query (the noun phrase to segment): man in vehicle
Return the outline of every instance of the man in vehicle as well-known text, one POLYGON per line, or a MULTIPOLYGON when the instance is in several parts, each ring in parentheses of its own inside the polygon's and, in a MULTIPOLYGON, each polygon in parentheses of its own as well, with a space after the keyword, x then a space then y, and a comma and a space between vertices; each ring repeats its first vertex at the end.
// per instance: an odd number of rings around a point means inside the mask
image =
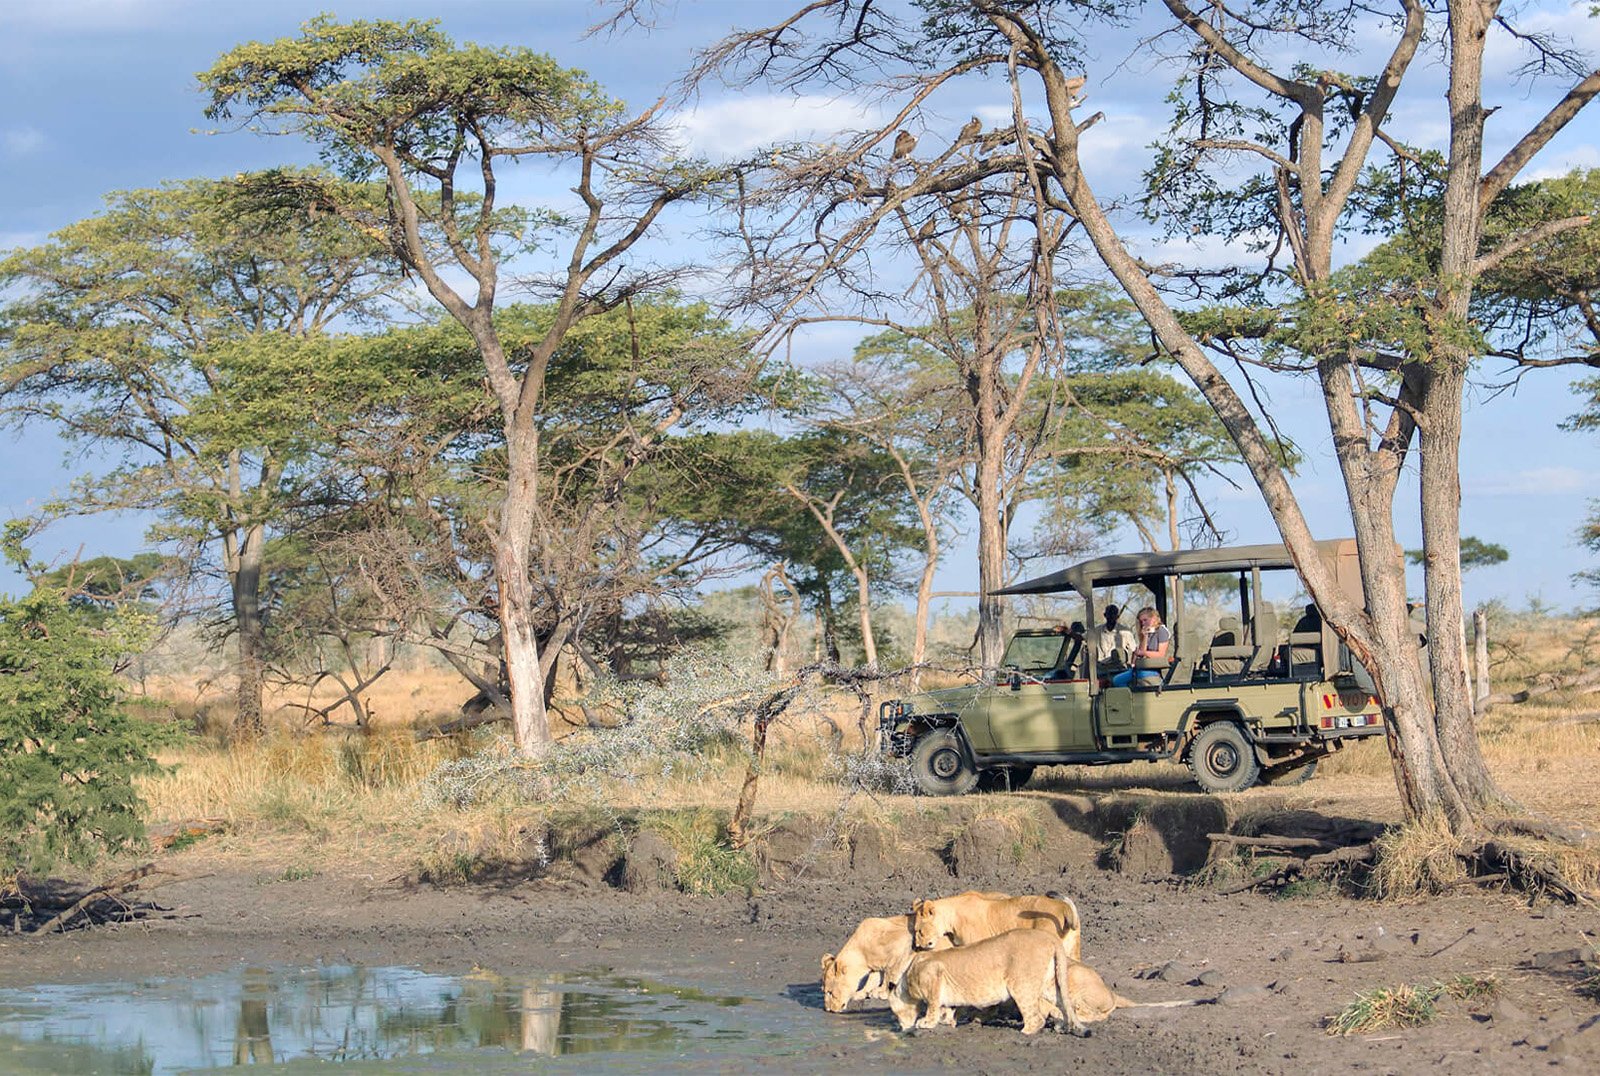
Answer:
POLYGON ((1098 666, 1122 666, 1137 645, 1132 632, 1119 624, 1120 608, 1114 604, 1108 604, 1104 610, 1105 622, 1097 628, 1094 635, 1096 660, 1098 666))

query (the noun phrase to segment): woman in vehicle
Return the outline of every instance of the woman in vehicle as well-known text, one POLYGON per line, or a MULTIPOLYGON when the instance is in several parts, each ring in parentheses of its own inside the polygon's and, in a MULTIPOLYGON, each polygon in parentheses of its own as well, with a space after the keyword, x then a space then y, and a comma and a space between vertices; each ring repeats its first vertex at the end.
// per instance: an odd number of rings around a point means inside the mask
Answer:
POLYGON ((1120 687, 1132 686, 1136 681, 1141 684, 1160 680, 1161 669, 1146 666, 1157 664, 1164 666, 1170 659, 1171 633, 1162 623, 1156 608, 1147 606, 1137 614, 1137 628, 1138 644, 1133 653, 1133 667, 1118 673, 1111 678, 1110 685, 1120 687))

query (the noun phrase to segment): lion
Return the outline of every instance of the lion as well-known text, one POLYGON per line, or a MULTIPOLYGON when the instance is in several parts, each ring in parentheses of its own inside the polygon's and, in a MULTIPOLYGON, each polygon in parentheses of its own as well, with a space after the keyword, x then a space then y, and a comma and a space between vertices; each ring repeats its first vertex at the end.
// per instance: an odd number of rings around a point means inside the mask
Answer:
POLYGON ((1197 999, 1162 1002, 1136 1002, 1111 990, 1093 968, 1070 956, 1064 942, 1042 930, 1014 929, 970 945, 945 950, 913 952, 889 973, 898 983, 888 1001, 902 1031, 955 1023, 954 1007, 988 1007, 1012 1000, 1022 1015, 1022 1034, 1033 1035, 1052 1019, 1074 1035, 1087 1035, 1087 1024, 1103 1021, 1118 1008, 1139 1007, 1171 1008, 1199 1004, 1197 999))
POLYGON ((946 898, 916 901, 913 908, 915 949, 924 950, 939 948, 938 941, 944 939, 957 946, 969 945, 1014 929, 1034 929, 1049 932, 1062 941, 1072 959, 1081 959, 1081 920, 1073 902, 1056 894, 1011 897, 1000 894, 969 892, 946 898))
POLYGON ((902 915, 868 918, 862 921, 837 954, 824 955, 821 961, 825 1008, 829 1012, 843 1012, 851 1000, 888 998, 889 994, 888 970, 910 955, 913 949, 912 915, 902 915))

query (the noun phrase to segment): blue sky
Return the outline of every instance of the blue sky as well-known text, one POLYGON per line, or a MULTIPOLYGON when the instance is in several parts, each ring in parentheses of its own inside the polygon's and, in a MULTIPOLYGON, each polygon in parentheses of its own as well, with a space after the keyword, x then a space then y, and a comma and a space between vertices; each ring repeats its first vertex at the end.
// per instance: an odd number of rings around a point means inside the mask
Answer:
MULTIPOLYGON (((601 14, 592 4, 549 0, 452 0, 432 3, 265 0, 247 6, 200 0, 10 0, 0 7, 0 247, 38 243, 57 228, 95 212, 106 192, 311 158, 304 144, 242 133, 209 134, 194 76, 235 43, 293 34, 303 21, 327 9, 342 17, 438 17, 456 39, 532 46, 593 74, 612 93, 643 104, 685 67, 694 48, 712 42, 734 25, 791 10, 794 0, 771 3, 720 0, 664 6, 656 31, 584 40, 583 33, 601 14)), ((1469 576, 1471 598, 1502 597, 1518 604, 1535 592, 1559 607, 1590 600, 1567 577, 1591 561, 1572 536, 1600 487, 1595 439, 1556 428, 1575 407, 1567 374, 1557 371, 1529 377, 1515 394, 1475 393, 1468 412, 1463 459, 1463 530, 1509 548, 1510 563, 1469 576)), ((1108 116, 1085 137, 1085 162, 1099 190, 1127 191, 1148 158, 1147 143, 1161 127, 1169 72, 1138 40, 1163 23, 1156 4, 1139 25, 1098 37, 1086 65, 1089 105, 1108 116)), ((742 153, 765 141, 861 126, 880 113, 878 103, 820 97, 798 98, 712 86, 678 120, 691 146, 710 155, 742 153)), ((1273 412, 1308 457, 1296 484, 1318 536, 1346 535, 1349 526, 1321 408, 1309 385, 1282 380, 1270 385, 1273 412)), ((94 462, 44 429, 0 437, 0 514, 25 514, 94 462)), ((1491 42, 1486 82, 1488 103, 1502 105, 1490 125, 1490 156, 1512 142, 1565 88, 1513 77, 1520 57, 1504 38, 1491 42)), ((141 520, 104 518, 61 523, 36 543, 44 556, 131 552, 140 543, 141 520)), ((1444 135, 1441 70, 1419 65, 1396 105, 1396 125, 1409 140, 1435 144, 1444 135)), ((1534 165, 1535 177, 1600 165, 1600 112, 1574 122, 1534 165)), ((1525 4, 1523 24, 1563 35, 1593 54, 1600 53, 1600 26, 1584 2, 1525 4)), ((1218 487, 1215 508, 1235 541, 1273 541, 1276 535, 1252 487, 1239 492, 1218 487)), ((968 82, 938 103, 934 126, 1009 109, 1004 86, 968 82)), ((1144 234, 1143 250, 1219 265, 1243 254, 1216 244, 1196 250, 1144 234)), ((837 328, 808 338, 804 358, 827 359, 847 353, 853 334, 837 328)), ((972 561, 959 544, 942 572, 941 589, 964 590, 974 585, 972 561)), ((1357 57, 1333 62, 1344 71, 1374 69, 1386 41, 1375 32, 1357 57)), ((1400 497, 1401 538, 1416 544, 1415 498, 1400 497)), ((1106 550, 1129 544, 1128 536, 1108 536, 1106 550)), ((536 180, 516 188, 531 196, 545 186, 536 180)), ((14 577, 0 573, 0 590, 15 586, 14 577)))

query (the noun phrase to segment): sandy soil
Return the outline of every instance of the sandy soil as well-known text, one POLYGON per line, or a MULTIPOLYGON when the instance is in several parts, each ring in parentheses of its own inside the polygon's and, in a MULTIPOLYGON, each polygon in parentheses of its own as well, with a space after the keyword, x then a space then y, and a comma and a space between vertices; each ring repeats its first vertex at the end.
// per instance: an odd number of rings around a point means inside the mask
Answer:
POLYGON ((824 1013, 817 981, 819 956, 837 947, 861 917, 906 909, 916 897, 961 891, 978 882, 914 870, 882 879, 850 874, 772 884, 754 898, 694 898, 674 893, 632 894, 569 879, 447 889, 404 884, 352 870, 266 884, 271 868, 212 862, 193 849, 175 865, 185 874, 212 873, 162 889, 160 899, 180 917, 43 938, 0 938, 0 986, 187 975, 261 963, 406 964, 448 974, 482 966, 510 976, 602 967, 793 1004, 817 1021, 839 1021, 852 1031, 832 1058, 791 1063, 797 1071, 1055 1071, 1076 1066, 1100 1072, 1410 1072, 1435 1064, 1462 1073, 1565 1069, 1600 1072, 1600 1006, 1574 991, 1582 967, 1531 968, 1534 954, 1581 945, 1600 930, 1597 911, 1474 893, 1405 905, 1339 899, 1277 900, 1255 895, 1225 896, 1168 882, 1142 882, 1095 867, 1081 855, 990 881, 1017 892, 1059 889, 1076 899, 1086 922, 1084 954, 1120 991, 1137 999, 1216 998, 1216 1003, 1179 1010, 1121 1011, 1086 1040, 1048 1032, 1027 1040, 1013 1026, 974 1024, 901 1037, 880 1003, 841 1016, 824 1013), (1496 976, 1498 997, 1474 1003, 1446 1002, 1435 1022, 1416 1029, 1345 1038, 1328 1036, 1322 1022, 1363 989, 1464 974, 1496 976), (1206 986, 1138 977, 1171 961, 1216 981, 1206 986), (1369 959, 1341 962, 1341 952, 1369 959))

